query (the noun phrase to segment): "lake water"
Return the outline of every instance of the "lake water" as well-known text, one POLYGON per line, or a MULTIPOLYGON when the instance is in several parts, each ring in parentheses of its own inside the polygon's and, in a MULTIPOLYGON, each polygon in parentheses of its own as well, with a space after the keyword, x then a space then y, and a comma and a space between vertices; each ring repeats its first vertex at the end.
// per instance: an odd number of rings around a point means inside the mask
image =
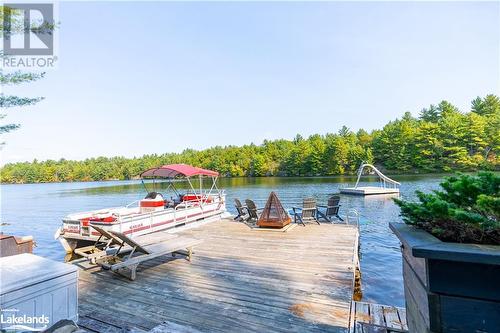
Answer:
MULTIPOLYGON (((107 182, 1 185, 1 231, 18 235, 33 235, 38 246, 33 250, 38 255, 62 261, 65 254, 58 241, 53 240, 54 231, 60 226, 62 218, 69 213, 123 205, 144 197, 145 191, 141 183, 137 181, 111 181, 107 182)), ((361 235, 361 261, 363 301, 399 306, 404 306, 404 300, 399 242, 387 226, 389 222, 400 221, 399 209, 388 196, 373 196, 363 197, 343 195, 341 199, 341 215, 345 214, 350 207, 356 209, 361 215, 360 231, 361 235)), ((302 197, 315 196, 319 204, 326 203, 329 194, 338 192, 339 188, 355 182, 353 177, 281 178, 243 178, 221 179, 218 186, 227 190, 227 209, 234 214, 233 198, 243 199, 252 198, 259 207, 263 206, 270 191, 276 191, 285 208, 301 204, 302 197)), ((406 199, 415 199, 414 190, 427 192, 437 188, 443 175, 435 176, 399 176, 394 178, 402 183, 400 196, 406 199)), ((365 185, 376 180, 367 179, 365 185)))

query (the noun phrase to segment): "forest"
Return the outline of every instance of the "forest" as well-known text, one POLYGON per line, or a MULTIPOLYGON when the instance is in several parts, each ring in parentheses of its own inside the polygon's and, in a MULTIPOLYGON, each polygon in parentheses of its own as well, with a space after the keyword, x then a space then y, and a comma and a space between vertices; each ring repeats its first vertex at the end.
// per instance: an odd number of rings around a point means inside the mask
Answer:
POLYGON ((1 183, 25 183, 116 180, 132 179, 148 168, 171 163, 185 163, 218 171, 224 177, 253 176, 315 176, 353 174, 362 162, 373 163, 388 173, 423 173, 486 170, 500 170, 500 98, 494 94, 483 97, 478 97, 471 102, 470 110, 463 112, 447 101, 422 109, 416 118, 408 111, 400 118, 389 122, 383 128, 368 132, 362 129, 354 132, 344 126, 337 133, 315 134, 305 138, 298 134, 293 140, 266 140, 260 145, 250 144, 242 146, 217 146, 202 150, 187 149, 179 153, 154 154, 131 158, 117 157, 99 157, 76 161, 65 159, 6 164, 0 169, 1 183))

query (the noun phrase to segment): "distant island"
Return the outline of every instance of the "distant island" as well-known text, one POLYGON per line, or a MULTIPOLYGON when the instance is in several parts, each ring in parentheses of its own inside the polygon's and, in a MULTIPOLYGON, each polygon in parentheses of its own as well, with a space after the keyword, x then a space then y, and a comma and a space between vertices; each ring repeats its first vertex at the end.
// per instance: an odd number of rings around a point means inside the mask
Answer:
POLYGON ((467 171, 484 170, 500 170, 500 98, 494 94, 482 98, 478 97, 472 101, 470 111, 462 112, 447 101, 422 109, 417 119, 407 112, 401 118, 390 122, 381 129, 368 132, 362 129, 354 133, 345 126, 336 134, 312 135, 306 139, 299 135, 292 140, 265 140, 261 145, 227 146, 218 146, 199 151, 187 149, 180 153, 153 154, 135 158, 111 157, 90 158, 82 161, 73 161, 64 159, 7 164, 0 169, 1 183, 24 183, 120 180, 132 179, 150 167, 173 163, 185 163, 219 171, 222 176, 230 177, 245 176, 314 176, 354 174, 361 162, 373 163, 389 171, 398 173, 467 171))

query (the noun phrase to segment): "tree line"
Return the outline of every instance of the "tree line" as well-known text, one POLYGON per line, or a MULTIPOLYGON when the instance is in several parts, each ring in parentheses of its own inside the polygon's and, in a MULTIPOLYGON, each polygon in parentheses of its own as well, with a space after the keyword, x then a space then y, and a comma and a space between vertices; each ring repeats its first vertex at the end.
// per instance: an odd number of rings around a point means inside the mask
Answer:
POLYGON ((354 132, 344 126, 337 133, 315 134, 305 138, 299 135, 292 140, 266 140, 260 145, 251 144, 240 146, 218 146, 202 150, 187 149, 180 153, 151 154, 133 158, 115 157, 101 157, 75 161, 65 159, 6 164, 0 171, 1 181, 5 183, 23 183, 115 180, 132 179, 148 168, 174 163, 185 163, 218 171, 225 177, 250 176, 310 176, 354 174, 362 162, 373 163, 385 170, 393 173, 436 172, 490 170, 500 170, 500 98, 495 95, 488 95, 483 98, 478 97, 472 101, 470 111, 462 112, 446 100, 422 109, 418 117, 414 117, 407 111, 401 118, 390 122, 381 129, 368 132, 362 129, 354 132))

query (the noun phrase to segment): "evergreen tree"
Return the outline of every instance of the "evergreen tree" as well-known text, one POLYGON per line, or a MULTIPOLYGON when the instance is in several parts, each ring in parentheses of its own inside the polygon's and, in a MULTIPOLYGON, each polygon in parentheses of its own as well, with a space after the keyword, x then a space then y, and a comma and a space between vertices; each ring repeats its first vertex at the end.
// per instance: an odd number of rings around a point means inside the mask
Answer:
POLYGON ((410 113, 406 112, 402 119, 388 123, 377 135, 374 139, 373 145, 375 156, 375 162, 383 164, 387 168, 393 170, 408 171, 413 168, 413 162, 416 150, 415 145, 415 134, 418 127, 418 123, 416 119, 412 117, 410 113))
POLYGON ((438 171, 441 167, 441 160, 443 153, 443 144, 440 137, 439 126, 437 123, 424 121, 419 125, 415 135, 415 142, 416 154, 414 160, 415 167, 427 172, 438 171))
POLYGON ((481 172, 474 176, 462 175, 455 177, 447 177, 441 185, 442 190, 431 193, 416 192, 419 202, 411 202, 395 199, 396 204, 401 207, 401 214, 405 222, 427 231, 444 241, 499 245, 500 241, 500 177, 490 172, 481 172))
POLYGON ((465 118, 457 109, 446 102, 444 102, 444 108, 442 112, 442 116, 439 122, 440 133, 439 135, 443 144, 443 171, 450 171, 454 169, 468 168, 469 164, 466 135, 467 128, 465 118))
POLYGON ((440 118, 440 109, 438 109, 435 105, 431 104, 429 108, 423 108, 420 113, 419 118, 420 119, 424 121, 436 123, 440 118))
POLYGON ((480 115, 485 116, 492 116, 496 114, 500 113, 500 97, 490 94, 483 99, 478 97, 472 101, 472 111, 480 115))
POLYGON ((325 150, 326 150, 326 146, 323 139, 320 135, 317 134, 310 137, 309 136, 308 143, 310 147, 310 152, 307 158, 305 172, 310 175, 324 175, 324 159, 323 161, 325 150))

